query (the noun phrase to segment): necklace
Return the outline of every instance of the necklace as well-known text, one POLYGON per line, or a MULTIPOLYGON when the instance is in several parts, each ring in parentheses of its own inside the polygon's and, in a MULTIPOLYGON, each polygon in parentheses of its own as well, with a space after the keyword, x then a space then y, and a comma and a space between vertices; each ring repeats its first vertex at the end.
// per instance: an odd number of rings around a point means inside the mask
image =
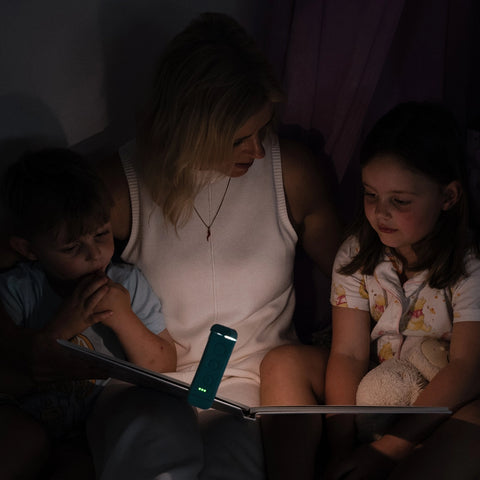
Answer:
POLYGON ((202 217, 198 211, 195 206, 193 208, 198 217, 207 229, 207 234, 206 239, 208 242, 211 235, 211 228, 217 217, 222 206, 231 181, 231 177, 229 177, 226 187, 218 207, 210 223, 205 222, 205 221, 202 217))

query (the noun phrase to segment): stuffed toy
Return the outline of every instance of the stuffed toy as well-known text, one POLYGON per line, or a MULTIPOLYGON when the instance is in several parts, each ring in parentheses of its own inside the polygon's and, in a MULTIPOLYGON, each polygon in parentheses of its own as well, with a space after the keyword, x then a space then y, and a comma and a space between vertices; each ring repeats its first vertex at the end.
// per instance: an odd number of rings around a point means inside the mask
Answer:
MULTIPOLYGON (((401 358, 393 358, 386 360, 368 372, 362 379, 357 389, 356 398, 357 405, 373 405, 406 406, 412 405, 428 383, 448 362, 448 342, 430 337, 419 337, 417 348, 412 348, 401 358)), ((394 415, 382 414, 363 414, 356 417, 359 441, 372 441, 381 437, 392 421, 394 415)))

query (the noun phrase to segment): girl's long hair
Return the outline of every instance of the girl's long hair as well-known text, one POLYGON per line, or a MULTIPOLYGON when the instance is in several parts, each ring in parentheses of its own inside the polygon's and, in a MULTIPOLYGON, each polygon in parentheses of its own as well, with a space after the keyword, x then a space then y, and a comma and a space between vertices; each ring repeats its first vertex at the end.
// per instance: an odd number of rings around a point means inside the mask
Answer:
POLYGON ((201 15, 171 41, 160 60, 156 74, 153 91, 138 132, 139 160, 142 178, 154 201, 162 207, 165 219, 176 227, 186 221, 192 213, 195 196, 206 183, 212 180, 208 175, 198 175, 198 171, 213 172, 218 171, 232 155, 235 132, 253 115, 269 102, 274 103, 282 101, 284 94, 272 71, 270 66, 253 41, 236 21, 226 15, 217 13, 206 13, 201 15))
MULTIPOLYGON (((427 176, 441 186, 445 186, 454 181, 459 181, 461 188, 460 198, 452 208, 441 212, 432 232, 412 246, 418 259, 416 265, 409 265, 409 269, 416 271, 428 270, 428 283, 433 288, 444 288, 452 285, 466 274, 465 267, 465 257, 470 248, 479 255, 478 230, 469 211, 470 202, 466 174, 466 159, 463 142, 452 114, 441 105, 425 102, 407 102, 399 105, 382 117, 367 136, 360 153, 360 164, 363 169, 374 157, 381 155, 392 155, 400 159, 408 169, 427 176)), ((340 269, 342 274, 350 274, 359 271, 367 275, 373 274, 375 268, 383 259, 387 250, 365 216, 363 201, 358 214, 349 234, 357 235, 360 248, 358 253, 351 262, 340 269)), ((393 249, 389 249, 403 264, 405 260, 393 249)))

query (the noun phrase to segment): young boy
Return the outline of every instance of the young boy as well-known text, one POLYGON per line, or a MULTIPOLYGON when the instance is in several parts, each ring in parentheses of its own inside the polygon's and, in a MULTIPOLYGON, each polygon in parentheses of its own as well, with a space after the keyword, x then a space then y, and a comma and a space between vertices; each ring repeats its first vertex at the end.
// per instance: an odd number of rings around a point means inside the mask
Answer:
MULTIPOLYGON (((176 353, 173 341, 166 329, 159 301, 140 271, 131 265, 110 263, 115 248, 109 221, 112 200, 98 177, 84 160, 69 150, 51 149, 25 155, 7 169, 2 187, 12 248, 27 260, 0 275, 0 298, 6 312, 17 326, 33 330, 51 339, 66 339, 94 350, 126 359, 143 367, 160 372, 174 371, 176 367, 176 353)), ((80 432, 97 396, 108 380, 72 380, 54 383, 36 383, 2 361, 0 368, 0 467, 6 478, 34 478, 48 463, 53 445, 71 438, 80 432)), ((86 478, 79 463, 73 466, 78 478, 86 478)))

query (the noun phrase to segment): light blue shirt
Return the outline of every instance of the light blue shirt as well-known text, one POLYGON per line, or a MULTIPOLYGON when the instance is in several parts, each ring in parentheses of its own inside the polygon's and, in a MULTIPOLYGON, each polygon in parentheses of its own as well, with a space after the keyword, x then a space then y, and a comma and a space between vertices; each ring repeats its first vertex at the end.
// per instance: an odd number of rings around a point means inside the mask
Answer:
MULTIPOLYGON (((0 297, 5 309, 17 326, 34 329, 41 329, 52 319, 62 305, 63 299, 53 291, 44 272, 37 263, 24 262, 0 275, 0 297)), ((63 382, 21 398, 21 406, 44 424, 55 437, 60 438, 85 419, 95 399, 109 379, 81 380, 63 382)), ((165 329, 165 321, 158 298, 139 269, 129 264, 110 264, 106 271, 107 275, 115 282, 124 286, 130 294, 132 310, 152 333, 157 334, 165 329)), ((88 328, 75 337, 71 341, 93 350, 120 358, 126 358, 123 349, 115 333, 105 325, 99 323, 88 328)))
MULTIPOLYGON (((52 319, 59 309, 63 301, 61 297, 53 291, 44 272, 37 263, 24 262, 5 272, 0 275, 0 297, 7 312, 13 321, 19 326, 34 329, 41 329, 52 319)), ((145 277, 137 267, 127 264, 110 264, 105 272, 115 282, 124 286, 130 293, 132 310, 152 333, 157 334, 165 329, 165 322, 159 299, 152 290, 145 277)), ((114 332, 108 327, 102 324, 97 324, 82 331, 80 344, 91 349, 120 358, 125 358, 124 352, 114 332)))

